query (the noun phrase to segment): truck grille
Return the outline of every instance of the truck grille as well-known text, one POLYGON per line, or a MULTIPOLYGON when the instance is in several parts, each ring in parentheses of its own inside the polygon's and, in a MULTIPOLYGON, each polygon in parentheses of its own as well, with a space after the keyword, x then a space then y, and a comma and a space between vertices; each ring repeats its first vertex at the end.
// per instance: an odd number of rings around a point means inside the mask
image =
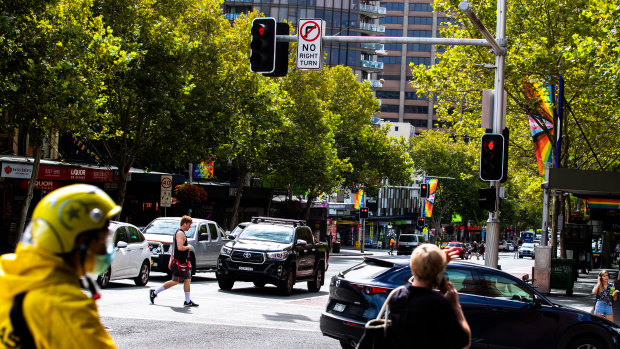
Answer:
POLYGON ((264 253, 260 252, 256 252, 239 250, 234 250, 231 256, 232 261, 246 263, 262 264, 265 260, 264 253))

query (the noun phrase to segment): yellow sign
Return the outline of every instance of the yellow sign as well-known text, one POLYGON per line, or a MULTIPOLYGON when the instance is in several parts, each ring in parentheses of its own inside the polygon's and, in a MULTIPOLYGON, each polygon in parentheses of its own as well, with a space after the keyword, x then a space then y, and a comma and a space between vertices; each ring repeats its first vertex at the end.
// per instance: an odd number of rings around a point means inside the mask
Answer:
POLYGON ((425 227, 424 226, 423 233, 428 233, 428 229, 429 228, 425 227))

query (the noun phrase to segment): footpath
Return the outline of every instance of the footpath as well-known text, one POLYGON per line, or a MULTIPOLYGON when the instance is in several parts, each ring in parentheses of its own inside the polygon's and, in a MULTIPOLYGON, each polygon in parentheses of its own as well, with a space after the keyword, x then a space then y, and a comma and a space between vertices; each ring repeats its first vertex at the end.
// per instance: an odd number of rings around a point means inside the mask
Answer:
MULTIPOLYGON (((609 280, 616 283, 616 288, 620 289, 620 281, 618 281, 618 276, 619 272, 617 268, 599 268, 593 269, 586 273, 579 273, 576 281, 574 283, 572 295, 567 295, 565 289, 557 289, 551 288, 550 292, 545 296, 554 303, 578 309, 587 312, 591 312, 595 302, 595 297, 592 293, 592 290, 596 284, 599 272, 603 270, 607 270, 610 276, 609 280)), ((388 249, 365 248, 363 254, 359 249, 347 248, 341 248, 340 253, 332 253, 331 257, 379 256, 384 256, 388 255, 388 249)), ((526 267, 510 268, 506 267, 501 270, 521 279, 526 273, 531 279, 532 267, 526 267)), ((614 303, 613 307, 614 313, 614 322, 620 326, 620 296, 618 301, 614 303)), ((483 260, 478 261, 474 260, 469 261, 484 264, 483 260)))

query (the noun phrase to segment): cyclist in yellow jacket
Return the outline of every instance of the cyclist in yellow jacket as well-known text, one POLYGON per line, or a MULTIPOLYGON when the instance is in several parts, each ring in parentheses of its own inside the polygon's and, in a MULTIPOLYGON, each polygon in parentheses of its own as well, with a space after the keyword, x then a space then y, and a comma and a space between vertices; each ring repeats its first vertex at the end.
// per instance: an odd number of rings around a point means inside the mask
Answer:
POLYGON ((113 249, 110 243, 108 224, 110 219, 120 212, 120 207, 102 190, 92 185, 76 184, 58 189, 45 196, 35 208, 23 238, 17 247, 15 253, 3 255, 0 259, 0 348, 115 348, 114 342, 101 323, 95 302, 98 296, 91 278, 85 274, 97 275, 108 267, 113 249), (81 289, 82 276, 86 281, 94 297, 88 297, 81 289))

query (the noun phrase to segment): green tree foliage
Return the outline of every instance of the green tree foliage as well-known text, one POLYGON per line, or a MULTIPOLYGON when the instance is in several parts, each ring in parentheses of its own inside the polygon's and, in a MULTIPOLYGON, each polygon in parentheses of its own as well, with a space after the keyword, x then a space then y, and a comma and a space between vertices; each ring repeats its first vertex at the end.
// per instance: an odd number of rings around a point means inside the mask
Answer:
POLYGON ((229 227, 231 231, 237 223, 237 214, 244 187, 246 176, 250 174, 259 175, 267 173, 270 169, 268 159, 278 132, 288 121, 282 112, 289 102, 285 91, 281 90, 278 80, 265 77, 261 74, 252 73, 248 68, 251 20, 258 15, 255 11, 248 17, 244 15, 236 20, 223 48, 225 59, 222 64, 221 80, 218 84, 221 91, 222 108, 226 120, 223 126, 225 132, 217 144, 220 157, 232 162, 240 174, 229 227))
POLYGON ((97 123, 97 110, 103 103, 100 94, 104 88, 103 82, 110 69, 125 58, 115 50, 118 41, 104 26, 101 18, 91 14, 91 1, 73 0, 61 1, 4 1, 0 3, 0 39, 2 43, 0 58, 0 107, 4 116, 4 125, 9 130, 18 129, 29 136, 32 142, 34 159, 33 174, 27 193, 18 230, 22 231, 29 207, 38 170, 43 142, 51 143, 56 134, 71 131, 82 132, 89 136, 88 126, 97 123))
POLYGON ((450 223, 449 219, 455 214, 461 215, 465 221, 469 220, 480 223, 488 218, 487 212, 479 209, 477 204, 478 194, 478 188, 484 188, 486 184, 479 179, 478 170, 478 147, 474 144, 466 142, 445 132, 431 131, 422 133, 410 140, 411 146, 410 153, 415 168, 419 175, 425 174, 426 178, 441 177, 449 178, 438 178, 438 183, 433 210, 432 219, 436 228, 440 227, 446 216, 448 220, 444 223, 450 223))
POLYGON ((106 146, 107 153, 119 169, 120 177, 118 202, 123 203, 128 173, 139 154, 150 156, 168 164, 184 164, 190 161, 207 159, 216 145, 217 131, 221 124, 217 118, 219 103, 217 84, 222 48, 221 44, 229 25, 222 15, 219 1, 196 0, 184 1, 124 0, 95 0, 93 6, 103 18, 104 22, 121 41, 118 50, 131 58, 126 65, 108 76, 105 82, 105 104, 99 109, 102 115, 101 124, 94 125, 93 129, 106 146))

